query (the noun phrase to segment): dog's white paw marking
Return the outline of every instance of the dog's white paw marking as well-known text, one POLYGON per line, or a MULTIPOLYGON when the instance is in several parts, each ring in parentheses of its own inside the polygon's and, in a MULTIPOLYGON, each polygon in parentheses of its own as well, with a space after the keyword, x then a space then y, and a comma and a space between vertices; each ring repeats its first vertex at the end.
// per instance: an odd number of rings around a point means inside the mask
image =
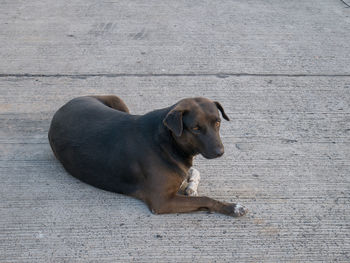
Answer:
POLYGON ((248 209, 242 205, 238 203, 237 203, 234 208, 234 215, 237 216, 241 216, 245 215, 248 211, 248 209))
POLYGON ((197 169, 193 168, 190 168, 188 172, 189 175, 188 180, 189 182, 194 181, 198 181, 199 184, 200 178, 200 173, 197 169))
POLYGON ((197 192, 198 184, 193 183, 195 182, 190 182, 185 190, 186 195, 191 196, 198 196, 198 190, 197 192))
POLYGON ((197 191, 200 179, 200 173, 197 169, 193 168, 190 168, 188 172, 189 175, 188 180, 188 185, 185 190, 186 195, 191 196, 198 196, 198 191, 197 191))

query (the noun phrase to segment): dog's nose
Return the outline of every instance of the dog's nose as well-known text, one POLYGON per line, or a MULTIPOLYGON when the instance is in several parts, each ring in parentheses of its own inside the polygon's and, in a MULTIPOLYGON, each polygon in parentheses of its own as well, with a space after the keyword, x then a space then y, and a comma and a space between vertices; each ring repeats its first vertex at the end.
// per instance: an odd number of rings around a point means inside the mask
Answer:
POLYGON ((218 157, 222 156, 224 153, 224 148, 223 147, 219 147, 217 148, 216 148, 215 152, 217 156, 218 157))

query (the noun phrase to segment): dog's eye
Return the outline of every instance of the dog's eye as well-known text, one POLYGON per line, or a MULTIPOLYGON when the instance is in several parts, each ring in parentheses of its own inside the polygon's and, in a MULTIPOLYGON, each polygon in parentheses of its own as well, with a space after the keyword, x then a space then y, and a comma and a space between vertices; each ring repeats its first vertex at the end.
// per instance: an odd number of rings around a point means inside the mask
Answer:
POLYGON ((198 126, 196 126, 191 129, 196 132, 200 131, 200 127, 198 126))
POLYGON ((220 121, 216 121, 215 123, 215 127, 218 128, 220 127, 220 121))

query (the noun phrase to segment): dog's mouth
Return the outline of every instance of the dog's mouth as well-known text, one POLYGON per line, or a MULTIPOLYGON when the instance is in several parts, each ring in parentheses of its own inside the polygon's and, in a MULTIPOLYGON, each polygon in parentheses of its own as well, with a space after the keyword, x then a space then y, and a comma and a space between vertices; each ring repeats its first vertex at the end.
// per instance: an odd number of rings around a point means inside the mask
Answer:
POLYGON ((212 153, 201 153, 202 156, 207 159, 214 159, 220 157, 224 154, 224 153, 223 149, 222 151, 216 151, 212 153))

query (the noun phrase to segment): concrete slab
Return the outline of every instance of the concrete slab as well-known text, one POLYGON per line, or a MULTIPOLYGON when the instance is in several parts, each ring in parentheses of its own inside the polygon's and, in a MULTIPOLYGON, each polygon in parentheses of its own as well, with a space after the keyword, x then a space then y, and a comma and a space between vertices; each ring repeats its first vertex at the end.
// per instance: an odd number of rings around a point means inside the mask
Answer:
POLYGON ((328 0, 296 1, 278 1, 274 0, 262 1, 168 1, 103 1, 99 0, 59 1, 24 1, 4 0, 2 4, 0 15, 0 39, 1 43, 0 56, 7 63, 1 63, 0 72, 11 74, 27 73, 38 74, 120 73, 153 74, 225 73, 292 74, 350 74, 350 58, 349 27, 350 20, 349 11, 341 1, 328 0))
POLYGON ((346 262, 349 258, 349 226, 350 120, 350 78, 309 78, 231 77, 227 78, 207 77, 112 78, 96 77, 86 79, 64 78, 2 78, 0 82, 1 100, 1 120, 0 149, 1 197, 0 260, 4 262, 78 262, 82 261, 115 262, 189 262, 232 262, 341 261, 346 262), (202 181, 199 189, 201 193, 223 200, 241 202, 250 208, 249 216, 239 219, 205 213, 153 216, 142 203, 133 199, 95 189, 75 180, 66 173, 54 158, 46 139, 50 119, 57 108, 72 96, 109 93, 117 94, 124 98, 132 112, 140 114, 152 109, 166 106, 185 96, 206 96, 221 101, 232 120, 223 124, 222 136, 227 151, 223 158, 213 160, 197 159, 196 166, 202 173, 202 181))
POLYGON ((282 262, 350 262, 350 102, 349 11, 341 1, 204 1, 32 1, 5 1, 1 3, 0 22, 0 145, 0 262, 282 262), (68 175, 54 158, 47 141, 47 132, 53 113, 64 103, 74 97, 89 94, 116 94, 123 98, 133 113, 138 114, 170 105, 183 97, 204 96, 220 101, 232 120, 222 124, 222 136, 226 151, 222 158, 213 160, 196 159, 195 165, 201 172, 200 194, 228 201, 239 201, 251 210, 246 217, 237 219, 215 214, 200 213, 154 216, 140 201, 99 190, 82 183, 68 175))

